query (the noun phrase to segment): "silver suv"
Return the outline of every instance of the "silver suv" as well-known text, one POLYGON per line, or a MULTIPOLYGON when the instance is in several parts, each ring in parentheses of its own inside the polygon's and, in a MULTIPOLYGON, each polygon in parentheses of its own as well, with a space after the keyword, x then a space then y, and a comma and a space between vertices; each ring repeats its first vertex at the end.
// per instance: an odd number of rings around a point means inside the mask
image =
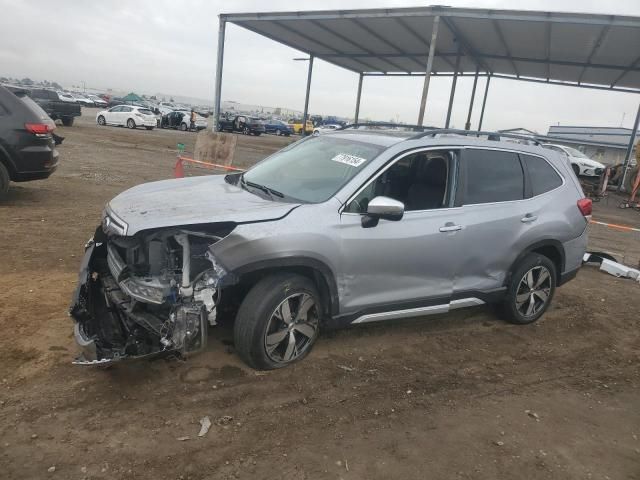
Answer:
POLYGON ((491 135, 486 139, 451 130, 412 132, 357 127, 305 138, 268 157, 243 174, 195 177, 142 184, 115 197, 106 205, 102 223, 87 246, 71 310, 75 323, 75 338, 84 351, 76 363, 95 364, 166 353, 186 355, 206 347, 208 325, 233 318, 235 348, 244 361, 256 369, 283 367, 306 356, 324 328, 428 315, 493 302, 506 320, 522 325, 536 321, 548 308, 556 287, 576 276, 587 244, 586 226, 592 209, 566 159, 551 150, 491 135))

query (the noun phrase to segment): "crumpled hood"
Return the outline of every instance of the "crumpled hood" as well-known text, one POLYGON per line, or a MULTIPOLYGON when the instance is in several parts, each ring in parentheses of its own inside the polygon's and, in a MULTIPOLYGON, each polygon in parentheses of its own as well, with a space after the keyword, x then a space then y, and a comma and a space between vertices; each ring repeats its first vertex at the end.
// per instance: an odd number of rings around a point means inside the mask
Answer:
POLYGON ((142 230, 183 225, 223 222, 244 223, 273 220, 283 217, 300 204, 277 202, 262 198, 239 187, 226 183, 223 175, 210 175, 145 183, 132 188, 118 195, 107 204, 107 211, 127 224, 127 235, 132 235, 142 230))

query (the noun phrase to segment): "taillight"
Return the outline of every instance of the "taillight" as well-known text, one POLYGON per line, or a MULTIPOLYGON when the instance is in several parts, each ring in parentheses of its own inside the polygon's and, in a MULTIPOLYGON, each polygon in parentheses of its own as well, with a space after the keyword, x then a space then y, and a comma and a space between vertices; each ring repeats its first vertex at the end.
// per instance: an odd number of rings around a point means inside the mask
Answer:
POLYGON ((25 129, 30 133, 37 135, 45 135, 53 131, 54 128, 49 124, 45 123, 25 123, 25 129))
POLYGON ((577 201, 577 205, 579 209, 583 216, 588 217, 592 216, 592 200, 588 198, 583 198, 577 201))

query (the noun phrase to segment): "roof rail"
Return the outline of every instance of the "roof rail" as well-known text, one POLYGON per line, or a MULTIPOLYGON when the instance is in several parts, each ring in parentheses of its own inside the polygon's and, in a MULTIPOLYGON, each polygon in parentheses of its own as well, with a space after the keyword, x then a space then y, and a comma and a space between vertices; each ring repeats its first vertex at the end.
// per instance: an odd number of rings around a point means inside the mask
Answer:
POLYGON ((357 123, 347 124, 338 130, 353 129, 363 127, 383 127, 402 128, 406 128, 411 129, 418 132, 424 132, 427 130, 431 130, 437 127, 414 125, 402 124, 387 122, 361 122, 357 123))
POLYGON ((466 136, 474 136, 478 137, 483 136, 487 136, 488 140, 495 141, 500 141, 502 137, 507 138, 511 138, 520 140, 524 140, 539 146, 542 143, 537 139, 530 136, 507 133, 480 131, 473 131, 453 129, 431 129, 428 131, 424 131, 411 138, 414 139, 422 138, 426 136, 434 136, 444 134, 452 134, 466 136))

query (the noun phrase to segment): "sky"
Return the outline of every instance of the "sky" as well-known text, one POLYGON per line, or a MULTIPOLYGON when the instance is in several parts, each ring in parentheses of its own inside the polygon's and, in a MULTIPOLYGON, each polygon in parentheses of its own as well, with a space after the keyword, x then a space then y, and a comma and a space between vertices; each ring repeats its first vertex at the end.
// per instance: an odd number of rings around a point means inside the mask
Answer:
MULTIPOLYGON (((161 93, 197 98, 213 103, 218 21, 218 13, 419 6, 432 4, 415 0, 319 0, 312 2, 285 0, 187 0, 111 0, 93 1, 61 0, 51 3, 40 0, 0 0, 0 76, 56 81, 66 86, 86 84, 87 88, 116 90, 150 94, 161 93)), ((608 92, 494 79, 491 84, 484 124, 487 130, 522 127, 545 133, 550 125, 632 126, 639 100, 635 94, 608 92)), ((222 99, 251 104, 303 109, 307 70, 306 62, 293 61, 301 53, 233 25, 227 25, 222 99)), ((364 80, 360 118, 416 123, 423 78, 395 78, 369 77, 364 80)), ((324 115, 353 116, 358 79, 355 74, 317 59, 314 66, 309 112, 324 115)), ((446 0, 445 4, 454 7, 496 8, 632 15, 640 16, 640 0, 619 0, 612 2, 597 0, 446 0)), ((444 125, 451 78, 432 78, 424 124, 444 125)), ((452 126, 463 128, 471 92, 472 79, 460 78, 458 84, 452 118, 452 126)), ((477 101, 472 122, 477 125, 480 107, 477 101)), ((480 92, 485 80, 479 80, 480 92)))

